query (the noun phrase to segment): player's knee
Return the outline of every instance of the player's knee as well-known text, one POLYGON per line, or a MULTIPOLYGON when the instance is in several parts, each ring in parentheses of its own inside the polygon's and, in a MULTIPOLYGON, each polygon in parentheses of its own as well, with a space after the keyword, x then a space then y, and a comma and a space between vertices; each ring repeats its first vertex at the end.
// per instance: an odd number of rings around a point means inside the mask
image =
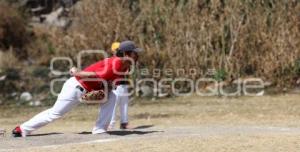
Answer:
POLYGON ((62 116, 62 114, 58 113, 56 113, 50 112, 48 117, 48 121, 51 122, 55 121, 56 120, 61 118, 62 116))

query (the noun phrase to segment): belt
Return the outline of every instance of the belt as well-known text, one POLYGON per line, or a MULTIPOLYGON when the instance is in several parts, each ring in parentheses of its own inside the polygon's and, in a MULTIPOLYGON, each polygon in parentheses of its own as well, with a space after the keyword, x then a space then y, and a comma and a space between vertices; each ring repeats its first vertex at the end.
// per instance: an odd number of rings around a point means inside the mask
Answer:
POLYGON ((75 87, 80 90, 82 92, 86 91, 85 90, 84 88, 78 85, 75 87))

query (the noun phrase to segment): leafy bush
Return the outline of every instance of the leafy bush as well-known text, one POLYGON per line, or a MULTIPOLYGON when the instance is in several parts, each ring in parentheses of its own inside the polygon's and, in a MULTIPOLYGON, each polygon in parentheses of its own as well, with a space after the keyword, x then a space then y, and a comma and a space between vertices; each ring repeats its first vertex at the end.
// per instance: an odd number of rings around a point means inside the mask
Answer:
POLYGON ((227 74, 225 70, 223 69, 219 70, 218 69, 213 77, 216 81, 220 82, 226 80, 227 74))
POLYGON ((297 59, 294 66, 294 70, 296 75, 299 76, 300 76, 300 59, 297 59))
POLYGON ((17 8, 2 1, 0 3, 0 48, 4 51, 10 49, 8 48, 12 48, 15 53, 16 57, 26 57, 27 55, 25 48, 25 45, 29 42, 30 34, 27 29, 27 22, 23 15, 19 11, 17 8))

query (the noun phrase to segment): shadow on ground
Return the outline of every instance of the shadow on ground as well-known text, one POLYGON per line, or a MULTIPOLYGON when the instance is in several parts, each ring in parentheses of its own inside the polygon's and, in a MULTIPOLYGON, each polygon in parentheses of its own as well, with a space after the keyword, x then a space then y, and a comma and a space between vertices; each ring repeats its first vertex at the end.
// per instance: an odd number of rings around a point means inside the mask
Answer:
MULTIPOLYGON (((135 129, 145 129, 150 128, 155 126, 153 125, 144 125, 142 126, 138 126, 134 128, 133 129, 133 130, 120 130, 112 131, 108 131, 107 134, 112 135, 122 136, 131 135, 143 135, 153 133, 162 132, 164 131, 148 131, 134 130, 135 129)), ((91 132, 82 132, 78 134, 85 135, 89 135, 93 133, 91 132)))
POLYGON ((162 132, 164 131, 108 131, 110 132, 106 132, 110 135, 124 136, 129 135, 143 135, 153 133, 162 132))
MULTIPOLYGON (((116 131, 108 131, 107 134, 112 135, 122 136, 131 135, 143 135, 153 133, 162 132, 164 131, 144 131, 128 130, 120 130, 116 131)), ((91 132, 82 132, 78 134, 85 135, 90 135, 93 133, 91 132)))
POLYGON ((142 125, 144 126, 139 126, 132 129, 145 129, 150 128, 155 126, 153 125, 142 125))
MULTIPOLYGON (((127 130, 120 130, 116 131, 111 131, 107 132, 107 134, 114 135, 125 135, 136 134, 141 135, 146 134, 150 131, 146 132, 148 131, 143 131, 127 130)), ((131 129, 146 129, 154 127, 154 125, 141 125, 143 126, 138 126, 131 129)), ((89 135, 93 133, 91 132, 80 132, 82 133, 77 133, 83 135, 89 135)), ((160 131, 155 131, 158 132, 160 131)), ((149 132, 152 133, 154 132, 149 132)))
POLYGON ((55 133, 48 133, 40 134, 36 134, 28 135, 28 137, 39 137, 44 136, 57 135, 63 134, 64 133, 59 133, 53 132, 55 133))

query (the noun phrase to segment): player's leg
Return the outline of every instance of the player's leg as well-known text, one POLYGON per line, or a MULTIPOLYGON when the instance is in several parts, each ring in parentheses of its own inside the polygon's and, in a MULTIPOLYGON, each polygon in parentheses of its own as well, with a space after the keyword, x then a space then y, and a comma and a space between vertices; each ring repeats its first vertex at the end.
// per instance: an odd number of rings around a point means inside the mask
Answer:
POLYGON ((124 95, 118 98, 121 98, 119 99, 120 101, 119 100, 120 112, 120 124, 121 122, 120 128, 123 129, 129 129, 128 122, 129 124, 128 115, 128 108, 129 98, 127 94, 128 94, 128 92, 127 87, 125 91, 124 89, 124 95))
POLYGON ((116 122, 116 110, 117 106, 120 106, 120 100, 122 96, 124 93, 124 85, 118 85, 115 90, 113 90, 114 95, 115 93, 116 98, 116 102, 113 113, 111 122, 109 126, 109 130, 110 129, 114 128, 114 126, 116 122))
POLYGON ((122 123, 128 123, 128 106, 129 100, 128 96, 124 96, 120 98, 120 116, 121 114, 120 118, 121 116, 120 121, 122 123))
POLYGON ((113 92, 115 95, 116 96, 115 99, 116 100, 112 115, 111 121, 109 126, 108 129, 113 129, 115 125, 116 121, 116 109, 119 104, 119 99, 120 99, 118 95, 117 89, 113 90, 113 92))
POLYGON ((20 128, 24 133, 26 137, 26 134, 36 130, 46 125, 51 122, 60 118, 66 113, 70 111, 72 108, 80 103, 79 100, 80 96, 84 93, 77 89, 78 84, 79 85, 80 85, 78 81, 74 78, 70 78, 70 79, 66 81, 58 97, 56 102, 53 107, 38 114, 28 121, 24 123, 20 126, 20 128))
POLYGON ((116 102, 116 95, 112 92, 114 91, 110 91, 108 97, 108 102, 105 103, 100 105, 100 110, 98 118, 96 122, 96 124, 94 128, 93 129, 92 133, 94 134, 98 134, 106 132, 111 122, 112 117, 114 110, 116 102))

